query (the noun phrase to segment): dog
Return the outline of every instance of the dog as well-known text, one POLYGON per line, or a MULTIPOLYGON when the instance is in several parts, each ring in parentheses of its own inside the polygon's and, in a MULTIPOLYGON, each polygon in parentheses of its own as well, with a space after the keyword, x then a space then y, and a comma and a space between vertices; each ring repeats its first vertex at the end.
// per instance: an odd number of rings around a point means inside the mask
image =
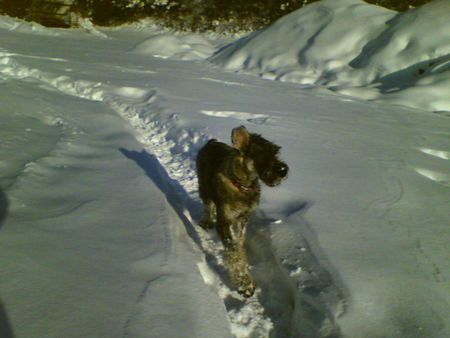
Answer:
POLYGON ((243 126, 233 128, 231 136, 232 146, 226 144, 213 139, 209 140, 198 153, 196 163, 200 197, 204 205, 204 212, 199 225, 206 229, 215 227, 225 250, 225 260, 233 283, 239 293, 246 297, 250 297, 255 293, 256 285, 249 271, 247 260, 244 247, 246 227, 250 216, 259 204, 261 191, 259 180, 271 187, 278 185, 288 176, 289 166, 278 158, 281 147, 267 140, 258 134, 251 133, 243 126))

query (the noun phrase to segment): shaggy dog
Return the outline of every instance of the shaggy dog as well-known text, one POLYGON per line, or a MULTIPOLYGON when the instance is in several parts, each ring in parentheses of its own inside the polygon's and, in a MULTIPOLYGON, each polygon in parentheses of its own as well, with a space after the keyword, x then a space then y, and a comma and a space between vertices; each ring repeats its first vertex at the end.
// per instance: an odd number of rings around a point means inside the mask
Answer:
POLYGON ((249 297, 253 295, 256 285, 250 274, 244 247, 246 227, 250 216, 257 206, 260 198, 260 189, 259 178, 270 187, 278 185, 288 175, 288 166, 278 158, 280 147, 265 139, 257 134, 249 133, 243 125, 233 129, 231 137, 233 147, 214 139, 210 140, 200 151, 197 158, 197 171, 200 197, 204 204, 204 214, 200 222, 201 227, 210 228, 215 227, 225 249, 225 259, 233 282, 240 294, 249 297))

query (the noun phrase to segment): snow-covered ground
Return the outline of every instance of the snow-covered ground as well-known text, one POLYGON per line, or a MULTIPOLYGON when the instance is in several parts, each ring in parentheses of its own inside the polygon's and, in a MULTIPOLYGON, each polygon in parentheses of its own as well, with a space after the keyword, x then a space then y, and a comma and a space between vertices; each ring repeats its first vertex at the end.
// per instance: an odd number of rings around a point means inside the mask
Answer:
POLYGON ((450 8, 448 0, 437 0, 417 9, 413 9, 401 14, 381 7, 370 5, 358 0, 324 0, 287 15, 268 28, 243 38, 228 46, 213 57, 213 62, 232 70, 242 70, 261 75, 266 78, 308 85, 320 85, 342 94, 436 111, 450 111, 449 97, 450 88, 449 68, 450 40, 450 8))
POLYGON ((229 43, 207 35, 176 34, 135 27, 99 30, 86 22, 83 29, 57 30, 0 16, 0 332, 2 337, 339 337, 450 337, 450 271, 449 256, 450 148, 449 93, 450 9, 447 1, 436 1, 420 9, 400 14, 354 0, 319 2, 291 14, 262 31, 229 43), (291 167, 289 179, 277 188, 264 187, 260 210, 250 224, 248 246, 249 258, 259 289, 255 296, 245 301, 232 288, 224 272, 220 245, 214 232, 207 233, 194 224, 200 213, 194 164, 197 151, 211 136, 228 142, 231 129, 241 124, 282 146, 282 157, 291 167))

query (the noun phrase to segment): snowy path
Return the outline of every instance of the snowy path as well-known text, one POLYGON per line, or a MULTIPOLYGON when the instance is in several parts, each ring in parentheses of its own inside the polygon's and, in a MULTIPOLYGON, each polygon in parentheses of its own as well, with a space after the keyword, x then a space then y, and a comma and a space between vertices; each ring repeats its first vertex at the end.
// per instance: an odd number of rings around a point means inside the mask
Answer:
MULTIPOLYGON (((44 219, 36 228, 51 232, 52 224, 49 220, 64 217, 68 232, 72 231, 69 221, 97 208, 98 200, 112 201, 103 210, 120 210, 91 228, 92 237, 117 241, 140 257, 150 257, 133 264, 133 271, 139 278, 132 297, 123 295, 110 296, 118 302, 128 302, 120 317, 122 335, 140 337, 144 331, 151 336, 216 337, 229 335, 229 330, 238 337, 291 336, 330 336, 336 321, 344 333, 359 332, 367 338, 383 328, 394 337, 426 335, 432 337, 449 329, 442 315, 447 305, 448 262, 444 260, 449 237, 444 233, 448 216, 445 212, 450 182, 448 171, 448 123, 446 118, 408 109, 348 99, 320 90, 300 90, 298 86, 227 73, 204 62, 184 62, 159 59, 127 52, 145 37, 145 33, 108 32, 112 39, 95 38, 75 32, 62 32, 60 37, 42 35, 34 42, 18 32, 1 38, 0 78, 12 96, 10 104, 20 117, 22 110, 30 120, 35 110, 42 111, 44 143, 22 161, 12 166, 11 176, 5 175, 3 187, 11 201, 11 214, 30 214, 26 220, 44 219), (228 141, 230 129, 245 123, 249 129, 283 145, 283 156, 292 168, 289 183, 275 189, 264 189, 261 209, 265 211, 251 224, 249 245, 250 259, 261 291, 250 300, 244 301, 228 288, 220 261, 220 247, 213 235, 205 233, 193 224, 199 213, 194 166, 195 153, 209 136, 228 141), (51 182, 43 182, 27 174, 23 184, 14 168, 23 167, 25 173, 55 152, 58 156, 47 171, 36 171, 37 177, 52 177, 51 182), (191 333, 179 324, 171 326, 162 320, 168 316, 177 324, 185 313, 190 313, 191 333), (61 196, 60 187, 47 190, 48 199, 32 193, 63 181, 67 195, 61 196), (134 238, 110 238, 100 224, 118 225, 117 235, 126 235, 134 238), (17 203, 23 203, 28 194, 42 204, 21 210, 17 203), (91 143, 78 130, 89 129, 94 137, 102 136, 107 153, 95 137, 91 143), (84 172, 88 173, 92 188, 80 195, 79 185, 86 185, 84 172), (66 165, 66 157, 73 158, 68 167, 74 170, 69 174, 53 168, 66 165), (132 230, 124 232, 119 226, 131 222, 132 230), (155 230, 144 225, 156 217, 155 230), (62 139, 66 145, 60 158, 58 151, 62 139), (142 242, 135 250, 125 242, 142 242), (133 141, 131 134, 143 145, 144 151, 133 141), (74 147, 74 155, 64 155, 69 148, 74 147), (194 291, 197 299, 191 299, 188 294, 194 291), (156 264, 163 270, 151 271, 156 264), (117 188, 106 188, 114 181, 117 188), (111 220, 122 213, 123 219, 111 220), (14 99, 16 92, 24 99, 14 99), (179 284, 186 289, 177 291, 179 284)), ((9 219, 5 227, 6 236, 17 236, 9 219)), ((13 324, 19 322, 18 315, 12 312, 13 324)), ((81 224, 87 229, 94 219, 81 224)), ((12 119, 11 125, 24 125, 12 119)), ((15 132, 9 136, 13 146, 15 132)), ((33 337, 25 330, 21 336, 33 337)))
POLYGON ((1 270, 8 278, 2 279, 0 296, 11 319, 14 337, 142 337, 151 328, 155 338, 161 331, 176 338, 181 328, 163 319, 170 313, 173 319, 183 323, 190 308, 197 308, 189 322, 196 325, 182 329, 189 336, 212 336, 217 331, 226 338, 228 329, 224 310, 211 292, 202 286, 203 281, 194 267, 199 258, 184 234, 184 227, 159 189, 142 171, 136 163, 123 155, 118 148, 141 149, 130 130, 124 126, 123 120, 106 106, 36 87, 36 83, 9 81, 2 84, 3 96, 1 111, 2 117, 2 159, 8 158, 7 166, 2 167, 2 186, 9 201, 9 217, 2 226, 0 241, 1 270), (214 332, 208 325, 215 325, 214 332))

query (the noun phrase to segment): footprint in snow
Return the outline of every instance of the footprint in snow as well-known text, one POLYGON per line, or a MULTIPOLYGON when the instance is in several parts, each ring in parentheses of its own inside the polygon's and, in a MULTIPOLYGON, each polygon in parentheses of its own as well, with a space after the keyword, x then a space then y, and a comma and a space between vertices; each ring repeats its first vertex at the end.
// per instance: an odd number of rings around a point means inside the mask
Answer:
POLYGON ((256 124, 263 124, 269 121, 270 117, 264 114, 246 112, 228 111, 219 111, 205 110, 200 111, 203 115, 221 118, 233 118, 238 120, 245 121, 256 124))
POLYGON ((420 151, 428 155, 440 158, 445 160, 449 160, 450 158, 450 152, 446 151, 433 149, 429 148, 416 148, 420 151))
POLYGON ((246 86, 246 84, 238 82, 228 81, 216 79, 204 77, 203 77, 200 79, 207 81, 219 83, 227 85, 242 86, 246 86))
POLYGON ((447 187, 450 187, 450 174, 443 173, 431 170, 424 168, 413 168, 418 174, 431 180, 439 184, 443 185, 447 187))
MULTIPOLYGON (((437 183, 445 186, 450 187, 450 174, 429 169, 425 168, 414 167, 413 169, 420 175, 429 179, 437 183)), ((447 151, 428 148, 416 148, 421 152, 430 156, 444 160, 450 160, 450 152, 447 151)))

